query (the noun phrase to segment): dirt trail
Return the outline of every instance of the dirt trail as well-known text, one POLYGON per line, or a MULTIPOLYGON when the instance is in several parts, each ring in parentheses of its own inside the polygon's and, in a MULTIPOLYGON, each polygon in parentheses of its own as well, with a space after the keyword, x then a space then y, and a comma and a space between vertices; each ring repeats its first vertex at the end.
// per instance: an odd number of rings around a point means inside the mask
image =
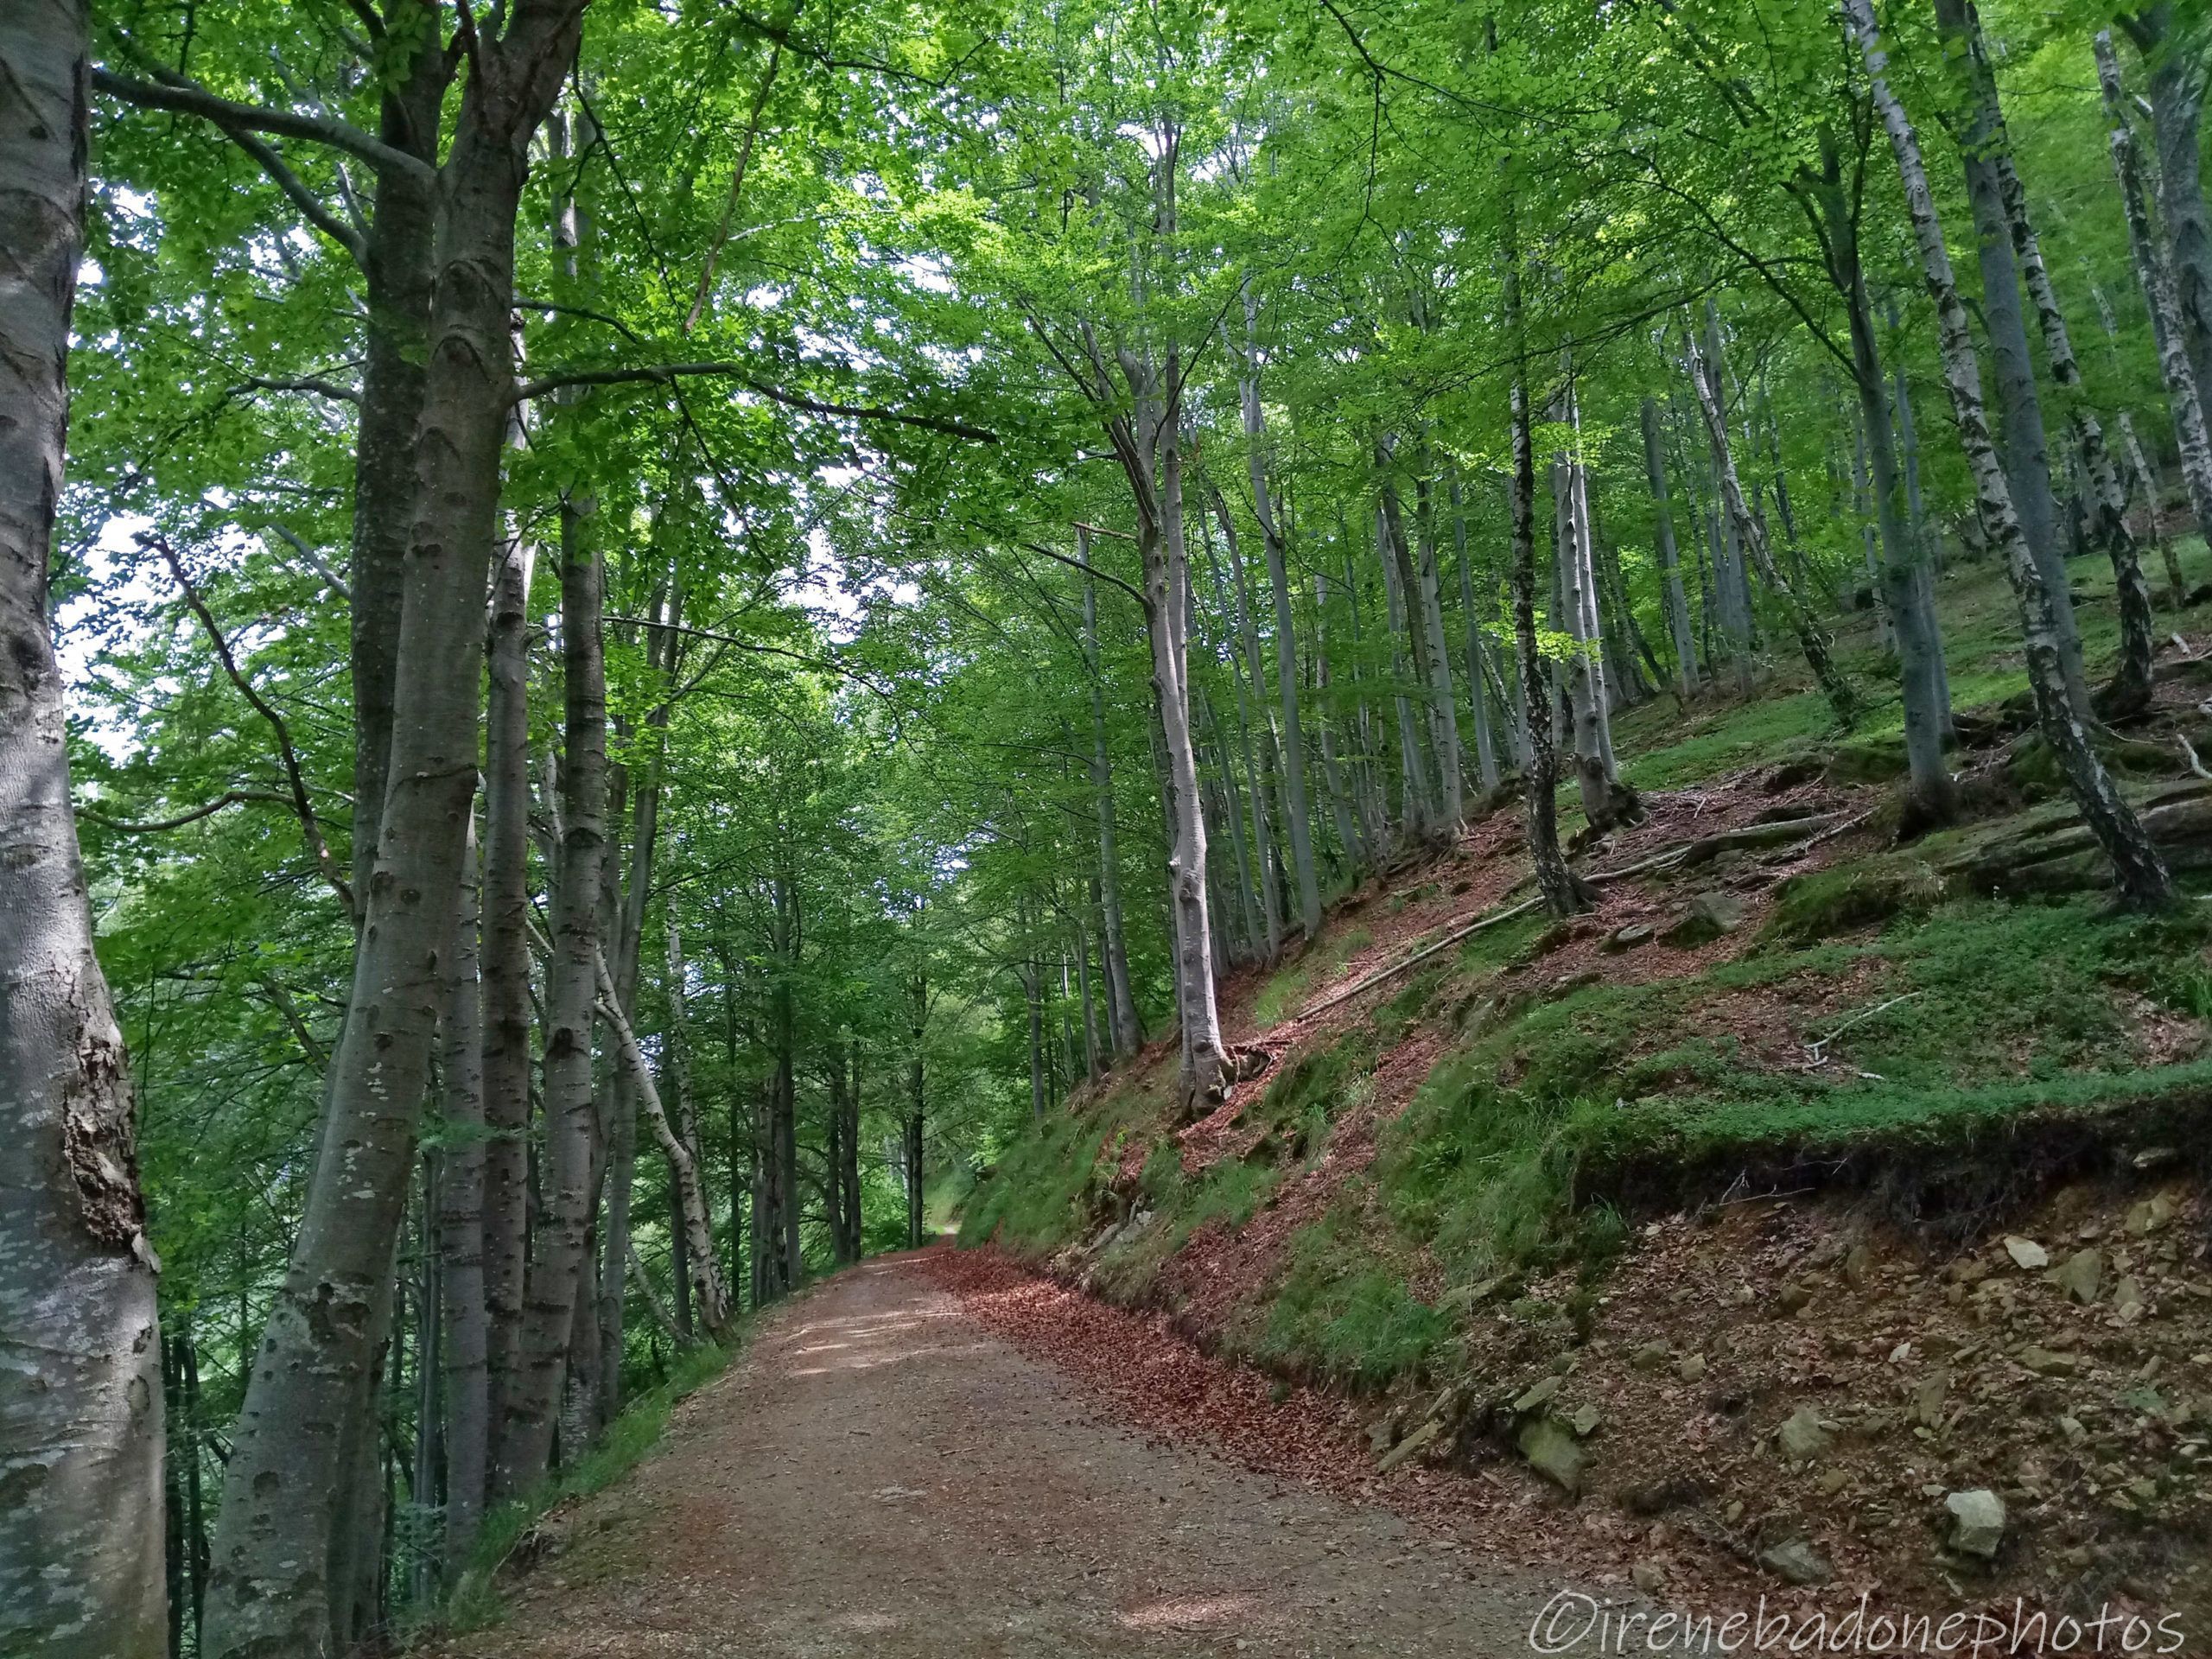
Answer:
POLYGON ((989 1334, 912 1256, 885 1258, 842 1275, 765 1323, 741 1363, 682 1405, 663 1445, 636 1473, 575 1511, 558 1551, 513 1580, 506 1624, 442 1649, 446 1659, 567 1659, 568 1656, 869 1656, 1038 1659, 1065 1655, 1503 1656, 1524 1653, 1530 1618, 1558 1584, 1484 1567, 1455 1545, 1419 1533, 1396 1516, 1247 1471, 1198 1449, 1151 1444, 1099 1415, 1056 1373, 989 1334))

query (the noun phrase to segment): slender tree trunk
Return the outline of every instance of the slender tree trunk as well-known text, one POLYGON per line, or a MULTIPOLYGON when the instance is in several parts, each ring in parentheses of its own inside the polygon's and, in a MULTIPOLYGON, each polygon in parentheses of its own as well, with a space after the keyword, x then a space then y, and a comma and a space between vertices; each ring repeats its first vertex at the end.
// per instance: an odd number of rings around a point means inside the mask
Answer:
POLYGON ((1237 686, 1240 739, 1253 807, 1256 868, 1270 963, 1281 956, 1284 925, 1280 873, 1281 859, 1271 803, 1274 798, 1274 741, 1263 689, 1265 677, 1240 543, 1225 499, 1217 489, 1210 492, 1224 537, 1230 575, 1237 642, 1231 671, 1237 686))
POLYGON ((1446 828, 1455 833, 1465 818, 1461 742, 1442 615, 1433 483, 1429 476, 1429 459, 1425 445, 1417 457, 1415 549, 1418 560, 1408 605, 1420 621, 1414 645, 1429 690, 1431 739, 1441 785, 1440 804, 1446 828))
POLYGON ((1260 392, 1260 358, 1257 340, 1257 302, 1248 284, 1243 296, 1246 326, 1246 348, 1239 382, 1240 408, 1248 450, 1248 469, 1268 575, 1274 620, 1274 645, 1287 809, 1287 826, 1303 931, 1309 941, 1319 932, 1321 906, 1307 798, 1304 737, 1299 704, 1296 645, 1288 581, 1287 551, 1268 486, 1267 435, 1260 392))
POLYGON ((486 1499, 490 1438, 487 1368, 488 1324, 485 1276, 482 998, 478 964, 479 892, 473 833, 466 851, 442 1057, 445 1116, 448 1128, 458 1127, 442 1157, 437 1215, 442 1306, 446 1490, 444 1547, 448 1570, 457 1573, 469 1559, 486 1499))
POLYGON ((1478 783, 1486 796, 1494 794, 1500 783, 1500 772, 1486 687, 1485 653, 1483 644, 1483 616, 1477 602, 1467 534, 1465 500, 1457 466, 1449 474, 1447 493, 1452 514, 1459 588, 1465 631, 1471 712, 1477 755, 1478 783))
POLYGON ((1746 503, 1738 477, 1725 421, 1714 391, 1718 376, 1701 365, 1695 339, 1685 334, 1688 378, 1695 389, 1713 447, 1718 489, 1725 509, 1735 526, 1739 544, 1748 552, 1764 582, 1783 603, 1802 652, 1839 724, 1848 730, 1857 717, 1859 699, 1828 652, 1826 641, 1804 604, 1774 563, 1767 546, 1764 528, 1746 503))
POLYGON ((461 100, 441 181, 436 284, 401 622, 390 779, 346 1024, 334 1058, 320 1153, 287 1276, 273 1303, 227 1463, 210 1585, 208 1659, 272 1652, 321 1659, 331 1643, 327 1561, 348 1426, 366 1407, 359 1386, 386 1320, 391 1262, 442 998, 442 976, 476 772, 486 587, 497 523, 501 441, 513 389, 510 334, 515 212, 527 170, 527 145, 573 57, 583 0, 518 0, 499 39, 480 41, 477 56, 496 84, 496 96, 473 74, 461 100))
POLYGON ((2200 397, 2200 419, 2212 429, 2212 218, 2209 218, 2201 181, 2201 117, 2208 84, 2201 9, 2168 0, 2152 0, 2116 20, 2143 53, 2158 160, 2158 195, 2182 345, 2200 397))
POLYGON ((1655 508, 1656 541, 1664 591, 1664 603, 1676 665, 1678 688, 1685 697, 1694 694, 1697 683, 1696 657, 1688 607, 1682 583, 1661 442, 1656 400, 1648 395, 1643 399, 1640 412, 1648 481, 1655 508))
MULTIPOLYGON (((2091 404, 2028 211, 2025 192, 2007 152, 2000 152, 1996 162, 2016 258, 2038 321, 2050 372, 2061 392, 2085 487, 2091 537, 2106 550, 2113 570, 2121 632, 2121 658, 2101 700, 2108 715, 2139 713, 2151 702, 2155 625, 2152 597, 2126 513, 2126 493, 2105 441, 2101 422, 2091 404)), ((1985 96, 1994 99, 1994 86, 1984 77, 1985 96)))
MULTIPOLYGON (((1096 579, 1086 573, 1084 588, 1084 642, 1092 727, 1090 773, 1099 842, 1099 873, 1103 967, 1105 976, 1112 1051, 1117 1060, 1135 1054, 1144 1039, 1131 990, 1120 887, 1115 802, 1107 740, 1097 618, 1096 579)), ((1078 550, 1087 572, 1091 556, 1088 532, 1078 531, 1078 550)))
POLYGON ((906 1203, 908 1247, 913 1249, 922 1245, 924 1228, 925 1039, 928 1003, 926 978, 917 972, 912 984, 912 1037, 908 1109, 903 1119, 903 1160, 906 1203))
POLYGON ((1527 347, 1521 309, 1521 259, 1510 193, 1514 187, 1510 156, 1500 165, 1504 188, 1503 309, 1506 331, 1516 357, 1510 392, 1512 464, 1510 483, 1511 555, 1510 583, 1522 696, 1529 710, 1527 785, 1528 843, 1541 894, 1552 914, 1563 917, 1589 908, 1588 889, 1567 865, 1559 841, 1556 817, 1556 759, 1546 723, 1533 715, 1547 696, 1535 627, 1535 477, 1531 412, 1526 380, 1527 347))
POLYGON ((2212 535, 2212 447, 2202 404, 2207 390, 2198 384, 2189 353, 2170 264, 2150 225, 2141 177, 2141 164, 2128 118, 2118 61, 2108 33, 2096 36, 2095 51, 2101 82, 2111 122, 2110 145, 2139 277, 2145 293, 2166 386, 2184 483, 2193 512, 2208 537, 2212 535))
MULTIPOLYGON (((600 950, 606 861, 607 716, 602 629, 604 569, 586 516, 565 512, 562 518, 562 633, 565 708, 559 857, 552 906, 553 950, 546 969, 543 1077, 545 1123, 545 1198, 534 1228, 518 1370, 507 1379, 497 1486, 503 1497, 521 1493, 550 1467, 555 1429, 578 1334, 575 1319, 604 1165, 592 1066, 596 963, 600 950)), ((595 1302, 585 1302, 587 1320, 595 1319, 595 1302)))
POLYGON ((0 1651, 54 1659, 158 1659, 166 1652, 161 1344, 156 1319, 155 1271, 138 1185, 128 1065, 108 990, 94 956, 91 916, 69 795, 63 688, 49 633, 48 561, 65 460, 71 314, 84 235, 87 138, 86 16, 81 0, 25 0, 0 12, 0 1137, 9 1171, 0 1185, 0 1651))
POLYGON ((1885 54, 1879 42, 1870 0, 1845 0, 1846 15, 1866 61, 1871 89, 1897 160, 1927 283, 1936 305, 1945 373, 1961 445, 1975 483, 1978 513, 1986 538, 2003 557, 2019 599, 2028 667, 2044 734, 2066 776, 2082 816, 2114 868, 2123 897, 2138 906, 2164 906, 2173 899, 2172 880, 2142 825, 2100 760, 2065 690, 2060 645, 2038 593, 2040 575, 2012 507, 2007 480, 1987 428, 1981 399, 1979 368, 1966 313, 1958 294, 1915 131, 1885 81, 1885 54))

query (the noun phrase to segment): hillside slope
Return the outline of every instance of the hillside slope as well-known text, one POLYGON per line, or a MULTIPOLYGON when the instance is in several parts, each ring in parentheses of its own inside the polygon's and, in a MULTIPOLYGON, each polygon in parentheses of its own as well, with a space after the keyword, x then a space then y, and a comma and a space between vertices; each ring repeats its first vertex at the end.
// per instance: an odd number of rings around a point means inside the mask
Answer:
MULTIPOLYGON (((1198 1123, 1172 1122, 1173 1046, 1160 1044, 1007 1150, 966 1201, 963 1230, 1115 1302, 1157 1309, 1210 1350, 1338 1391, 1382 1461, 1510 1480, 1612 1521, 1642 1582, 1747 1572, 1764 1583, 1843 1581, 1910 1601, 2024 1595, 2060 1607, 2124 1595, 2211 1617, 2212 1284, 2206 1276, 2205 1126, 2212 1110, 2212 927, 2200 906, 2150 918, 2113 911, 2017 705, 2019 677, 1991 588, 1955 577, 1961 719, 1968 823, 1896 846, 1889 734, 1822 736, 1816 698, 1781 685, 1751 704, 1641 710, 1619 724, 1650 818, 1581 853, 1601 897, 1592 913, 1553 926, 1532 902, 1517 804, 1503 804, 1340 901, 1303 953, 1223 987, 1229 1034, 1267 1068, 1198 1123)), ((2212 787, 2183 756, 2207 746, 2203 650, 2179 633, 2163 661, 2158 712, 2109 747, 2178 868, 2212 855, 2212 787)))

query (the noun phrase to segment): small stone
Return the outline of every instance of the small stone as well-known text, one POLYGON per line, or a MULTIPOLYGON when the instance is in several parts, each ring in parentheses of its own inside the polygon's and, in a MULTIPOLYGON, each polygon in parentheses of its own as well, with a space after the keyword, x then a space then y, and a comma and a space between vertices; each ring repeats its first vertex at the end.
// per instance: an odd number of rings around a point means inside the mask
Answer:
POLYGON ((1586 1438, 1600 1426, 1603 1421, 1603 1414, 1596 1405, 1586 1403, 1571 1413, 1566 1420, 1578 1437, 1586 1438))
POLYGON ((1818 1489, 1825 1496, 1833 1497, 1840 1492, 1848 1484, 1849 1478, 1847 1472, 1840 1469, 1830 1469, 1823 1473, 1817 1483, 1818 1489))
POLYGON ((1529 1419, 1516 1434, 1516 1445, 1530 1465, 1573 1496, 1580 1491, 1587 1457, 1571 1429, 1556 1419, 1546 1414, 1529 1419))
POLYGON ((1755 1292, 1748 1283, 1738 1282, 1732 1292, 1732 1299, 1737 1306, 1750 1306, 1757 1300, 1755 1292))
POLYGON ((1842 1270, 1845 1280, 1854 1289, 1863 1287, 1870 1274, 1873 1259, 1872 1251, 1863 1242, 1853 1245, 1844 1258, 1842 1270))
POLYGON ((1669 1357, 1669 1351, 1663 1344, 1649 1343, 1637 1347, 1630 1357, 1629 1363, 1632 1370, 1643 1374, 1654 1374, 1665 1368, 1669 1357))
POLYGON ((1903 1341, 1895 1345, 1888 1354, 1887 1363, 1893 1365, 1902 1365, 1911 1357, 1912 1345, 1910 1341, 1903 1341))
POLYGON ((2144 1291, 2139 1281, 2132 1276, 2122 1276, 2114 1286, 2113 1302, 2115 1310, 2124 1318, 2132 1316, 2139 1317, 2145 1310, 2147 1306, 2144 1291))
POLYGON ((1812 1406, 1800 1406, 1789 1418, 1785 1419, 1777 1430, 1777 1444, 1784 1458, 1791 1463, 1807 1463, 1821 1456, 1830 1447, 1831 1433, 1812 1406))
POLYGON ((1810 1586, 1826 1583, 1833 1573, 1829 1563, 1808 1541, 1800 1539, 1781 1542, 1761 1552, 1758 1559, 1762 1566, 1792 1585, 1810 1586))
POLYGON ((2134 1154, 2131 1161, 2137 1171, 2146 1171, 2171 1162, 2178 1155, 2177 1149, 2170 1147, 2155 1147, 2142 1150, 2134 1154))
POLYGON ((2156 1482, 2147 1478, 2139 1478, 2128 1483, 2127 1491, 2140 1503, 2148 1503, 2154 1502, 2159 1494, 2156 1482))
POLYGON ((1685 1383, 1694 1383, 1703 1379, 1707 1373, 1707 1367, 1705 1356, 1700 1351, 1683 1357, 1677 1363, 1675 1369, 1679 1379, 1685 1383))
POLYGON ((1630 1571, 1631 1581, 1638 1591, 1648 1595, 1656 1595, 1663 1590, 1665 1583, 1664 1573, 1657 1563, 1649 1561, 1637 1561, 1632 1565, 1630 1571))
POLYGON ((2006 1520, 2003 1502, 1994 1492, 1986 1488, 1949 1492, 1944 1504, 1953 1519, 1948 1541, 1953 1548, 1986 1560, 1993 1558, 2001 1544, 2006 1520))
POLYGON ((2042 1269, 2049 1265, 2048 1251, 2037 1242, 2019 1235, 2009 1235, 2004 1240, 2005 1248, 2016 1266, 2024 1270, 2042 1269))
POLYGON ((1381 1459, 1377 1465, 1378 1472, 1386 1473, 1418 1455, 1437 1440, 1444 1426, 1434 1419, 1423 1422, 1410 1432, 1381 1459))
POLYGON ((2171 1198, 2161 1193, 2131 1206, 2126 1212, 2123 1224, 2127 1233, 2133 1236, 2145 1236, 2163 1230, 2175 1217, 2177 1207, 2171 1198))
POLYGON ((2086 1441, 2088 1435, 2086 1427, 2075 1418, 2070 1415, 2061 1415, 2057 1421, 2060 1430, 2071 1445, 2078 1446, 2086 1441))
POLYGON ((2037 1375, 2052 1377, 2071 1376, 2079 1369, 2080 1362, 2077 1356, 2051 1351, 2033 1344, 2018 1350, 2014 1357, 2021 1365, 2037 1375))
POLYGON ((2094 1248, 2088 1248, 2072 1253, 2053 1274, 2054 1281, 2074 1301, 2085 1305, 2094 1303, 2101 1287, 2104 1264, 2103 1252, 2094 1248))
POLYGON ((1777 1294, 1777 1306, 1784 1317, 1794 1317, 1812 1301, 1814 1294, 1811 1287, 1800 1281, 1783 1284, 1777 1294))
POLYGON ((1562 1379, 1554 1375, 1544 1377, 1529 1389, 1512 1402, 1511 1410, 1517 1416, 1536 1411, 1548 1405, 1559 1390, 1562 1379))
POLYGON ((1623 951, 1637 948, 1650 941, 1656 935, 1656 928, 1649 923, 1633 923, 1618 929, 1608 938, 1605 948, 1611 951, 1623 951))
POLYGON ((1680 947, 1694 947, 1709 943, 1737 930, 1743 925, 1746 910, 1744 901, 1735 895, 1718 889, 1697 893, 1691 900, 1687 913, 1662 936, 1667 944, 1680 947))
POLYGON ((1914 1422, 1929 1428, 1935 1428, 1942 1421, 1945 1397, 1950 1380, 1948 1371, 1939 1370, 1921 1381, 1915 1388, 1910 1415, 1914 1422))

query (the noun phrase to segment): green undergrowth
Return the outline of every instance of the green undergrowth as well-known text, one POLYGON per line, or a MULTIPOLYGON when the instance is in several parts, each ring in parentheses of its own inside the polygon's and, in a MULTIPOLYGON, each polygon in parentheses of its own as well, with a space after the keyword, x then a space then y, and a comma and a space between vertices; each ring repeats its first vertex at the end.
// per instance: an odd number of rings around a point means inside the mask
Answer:
POLYGON ((728 1344, 702 1344, 676 1357, 664 1381, 634 1400, 607 1428, 599 1445, 576 1464, 556 1473, 523 1498, 502 1504, 486 1514, 470 1562, 430 1623, 417 1634, 467 1632, 498 1623, 505 1610, 497 1581, 499 1573, 518 1546, 541 1518, 563 1503, 601 1492, 632 1471, 659 1442, 677 1404, 721 1375, 741 1351, 746 1333, 743 1324, 728 1344))
MULTIPOLYGON (((1253 1151, 1188 1175, 1162 1127, 1164 1080, 1142 1081, 1013 1148, 968 1205, 963 1240, 997 1236, 1031 1255, 1058 1248, 1115 1216, 1150 1215, 1116 1233, 1094 1265, 1107 1294, 1140 1300, 1202 1227, 1240 1228, 1269 1203, 1287 1176, 1325 1155, 1336 1122, 1370 1090, 1378 1062, 1408 1039, 1443 1040, 1442 1058, 1379 1139, 1372 1162, 1337 1185, 1322 1212, 1292 1233, 1265 1282, 1247 1285, 1219 1338, 1229 1351, 1284 1371, 1363 1389, 1452 1371, 1465 1308, 1480 1286, 1513 1318, 1510 1287, 1531 1272, 1569 1267, 1591 1298, 1639 1212, 1707 1199, 1745 1169, 1919 1187, 1964 1168, 1994 1192, 2033 1178, 2037 1147, 2092 1144, 2145 1122, 2182 1124, 2212 1097, 2212 900, 2194 896, 2174 915, 2145 918, 2117 912, 2101 893, 2030 901, 1959 896, 1936 872, 1971 838, 2020 830, 2034 810, 1796 877, 1778 889, 1764 927, 1739 956, 1696 973, 1636 984, 1562 981, 1546 959, 1569 934, 1535 912, 1477 934, 1387 985, 1373 1014, 1330 1045, 1289 1058, 1240 1125, 1253 1151), (1103 1188, 1131 1135, 1154 1141, 1136 1195, 1116 1209, 1103 1188)), ((1864 617, 1839 640, 1839 656, 1875 698, 1854 732, 1838 733, 1821 697, 1783 679, 1750 702, 1652 703, 1617 722, 1625 772, 1641 788, 1662 791, 1801 758, 1839 778, 1882 782, 1902 765, 1893 677, 1864 617)), ((1999 701, 2024 686, 2011 600, 1997 571, 1967 566, 1943 582, 1952 685, 1960 708, 1999 701)), ((1348 926, 1259 988, 1254 1015, 1262 1028, 1292 1016, 1370 937, 1348 926)), ((2082 612, 2093 677, 2115 648, 2107 603, 2082 612)), ((2212 562, 2195 541, 2184 551, 2192 582, 2212 575, 2212 562)), ((2075 569, 2085 592, 2109 588, 2094 561, 2075 569)))

